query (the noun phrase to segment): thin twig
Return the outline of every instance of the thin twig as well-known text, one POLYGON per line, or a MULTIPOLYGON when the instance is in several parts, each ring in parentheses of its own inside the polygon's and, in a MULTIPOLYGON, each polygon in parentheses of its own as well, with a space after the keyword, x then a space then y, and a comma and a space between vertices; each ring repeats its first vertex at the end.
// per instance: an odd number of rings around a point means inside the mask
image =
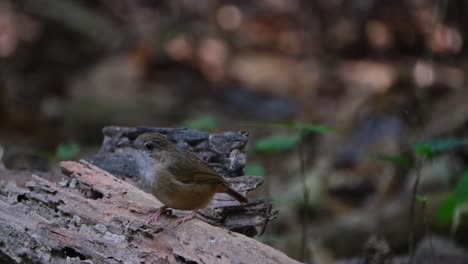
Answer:
POLYGON ((422 208, 423 224, 425 228, 425 237, 428 237, 431 251, 432 255, 433 263, 438 263, 435 253, 432 237, 430 234, 429 225, 427 218, 427 201, 426 201, 422 203, 422 208))
POLYGON ((303 144, 302 139, 298 146, 298 150, 300 166, 299 169, 300 169, 299 174, 303 189, 303 203, 302 210, 301 227, 302 231, 301 240, 301 259, 304 263, 308 257, 307 250, 308 238, 307 240, 308 230, 308 211, 309 191, 306 183, 305 168, 305 156, 303 150, 303 144))
POLYGON ((419 161, 416 164, 416 178, 415 182, 413 186, 411 201, 410 210, 410 218, 409 247, 409 264, 413 264, 414 251, 415 223, 415 216, 416 212, 415 211, 415 207, 417 198, 419 183, 420 182, 422 165, 424 164, 424 157, 417 160, 419 161))

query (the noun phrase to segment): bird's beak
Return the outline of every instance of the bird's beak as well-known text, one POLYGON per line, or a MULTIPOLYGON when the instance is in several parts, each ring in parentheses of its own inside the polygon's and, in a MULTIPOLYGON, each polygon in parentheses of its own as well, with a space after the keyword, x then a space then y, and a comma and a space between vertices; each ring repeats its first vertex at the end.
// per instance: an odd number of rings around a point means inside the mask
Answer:
POLYGON ((125 139, 117 143, 117 147, 121 148, 128 147, 133 147, 133 141, 127 140, 129 139, 125 139))

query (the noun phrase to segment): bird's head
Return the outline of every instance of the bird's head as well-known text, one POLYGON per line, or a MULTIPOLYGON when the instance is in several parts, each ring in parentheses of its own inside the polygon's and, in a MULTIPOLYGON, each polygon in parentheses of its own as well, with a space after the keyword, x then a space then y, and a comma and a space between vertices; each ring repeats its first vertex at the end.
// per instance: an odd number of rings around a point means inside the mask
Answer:
POLYGON ((128 147, 140 152, 143 152, 149 154, 154 154, 162 152, 174 150, 176 145, 168 139, 165 135, 158 133, 152 132, 150 133, 145 133, 140 135, 133 141, 126 140, 118 143, 118 147, 128 147))

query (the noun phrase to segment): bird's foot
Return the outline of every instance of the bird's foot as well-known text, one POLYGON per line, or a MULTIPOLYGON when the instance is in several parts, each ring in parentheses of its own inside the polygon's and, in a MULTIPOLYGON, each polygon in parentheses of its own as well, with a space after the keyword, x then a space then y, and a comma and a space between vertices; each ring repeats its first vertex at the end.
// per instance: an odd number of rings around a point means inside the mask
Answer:
POLYGON ((197 210, 193 210, 191 213, 183 217, 181 217, 176 220, 176 224, 179 225, 180 225, 192 219, 196 216, 197 210))
POLYGON ((162 214, 163 214, 171 215, 173 211, 166 206, 161 206, 163 207, 158 208, 155 213, 151 214, 148 218, 146 222, 147 225, 154 221, 154 222, 158 222, 162 214))

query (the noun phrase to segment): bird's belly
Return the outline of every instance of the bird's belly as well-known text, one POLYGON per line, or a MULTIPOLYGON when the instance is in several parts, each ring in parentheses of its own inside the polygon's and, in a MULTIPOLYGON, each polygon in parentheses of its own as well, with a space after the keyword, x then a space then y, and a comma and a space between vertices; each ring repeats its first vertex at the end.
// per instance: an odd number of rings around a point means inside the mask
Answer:
POLYGON ((175 181, 167 181, 163 180, 155 180, 153 187, 153 195, 165 205, 171 208, 181 210, 193 210, 206 207, 215 193, 216 189, 216 185, 212 184, 188 184, 175 181))

